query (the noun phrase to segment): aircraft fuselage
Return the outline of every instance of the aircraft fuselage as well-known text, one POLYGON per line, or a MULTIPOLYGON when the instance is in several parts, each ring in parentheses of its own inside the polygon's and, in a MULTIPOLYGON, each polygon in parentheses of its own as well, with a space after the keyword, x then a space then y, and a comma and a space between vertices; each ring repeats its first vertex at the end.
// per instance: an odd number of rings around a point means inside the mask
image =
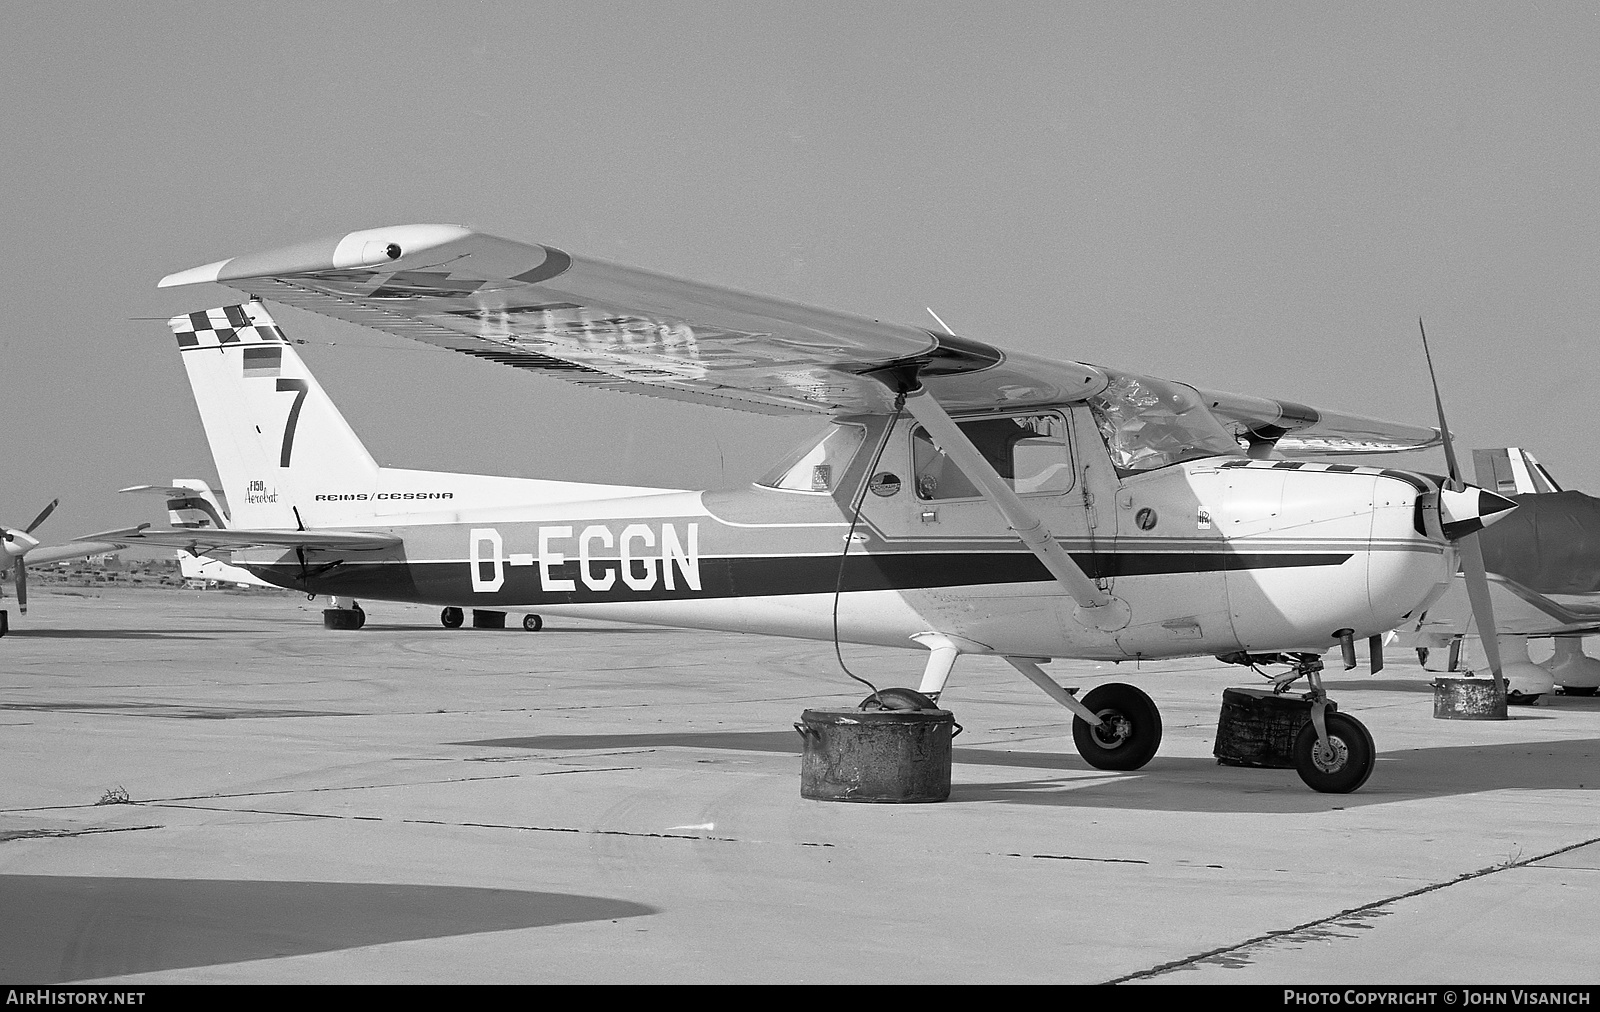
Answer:
POLYGON ((471 507, 473 476, 453 476, 448 512, 393 514, 360 529, 400 535, 401 549, 305 560, 275 551, 237 552, 235 561, 274 583, 318 594, 567 615, 822 639, 847 641, 911 647, 926 633, 960 637, 971 649, 1026 656, 1118 659, 1329 648, 1342 628, 1359 638, 1391 630, 1442 592, 1453 564, 1442 541, 1425 533, 1419 498, 1438 488, 1425 477, 1377 468, 1211 457, 1118 477, 1079 405, 1053 410, 1073 438, 1064 441, 1062 465, 1022 497, 1087 575, 1128 605, 1131 618, 1119 629, 1092 628, 1075 617, 1074 602, 987 502, 945 474, 943 489, 931 477, 938 464, 919 459, 913 422, 900 421, 885 439, 886 417, 858 418, 860 448, 833 474, 804 456, 784 479, 726 492, 670 492, 518 506, 471 507))

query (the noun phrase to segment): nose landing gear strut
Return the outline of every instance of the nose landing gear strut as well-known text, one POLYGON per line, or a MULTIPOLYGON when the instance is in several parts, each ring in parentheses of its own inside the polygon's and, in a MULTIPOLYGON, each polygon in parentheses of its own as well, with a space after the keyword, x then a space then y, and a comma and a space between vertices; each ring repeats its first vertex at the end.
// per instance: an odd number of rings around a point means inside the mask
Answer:
POLYGON ((1220 763, 1294 769, 1306 785, 1322 793, 1350 793, 1360 788, 1368 779, 1375 764, 1376 750, 1371 735, 1361 721, 1339 711, 1326 692, 1322 680, 1323 662, 1318 654, 1294 653, 1265 655, 1226 655, 1220 659, 1253 667, 1266 663, 1288 663, 1289 671, 1270 678, 1271 696, 1260 690, 1229 690, 1224 695, 1224 719, 1219 724, 1217 752, 1220 763), (1259 747, 1245 755, 1226 752, 1240 740, 1250 739, 1254 744, 1270 743, 1279 729, 1292 735, 1292 739, 1280 738, 1277 748, 1259 747), (1286 695, 1291 685, 1304 676, 1309 689, 1296 699, 1286 695), (1236 707, 1235 725, 1228 724, 1231 694, 1247 705, 1236 707), (1251 698, 1266 697, 1272 705, 1248 704, 1251 698), (1256 727, 1239 728, 1239 723, 1257 723, 1256 727), (1260 726, 1261 721, 1270 721, 1276 726, 1260 726))

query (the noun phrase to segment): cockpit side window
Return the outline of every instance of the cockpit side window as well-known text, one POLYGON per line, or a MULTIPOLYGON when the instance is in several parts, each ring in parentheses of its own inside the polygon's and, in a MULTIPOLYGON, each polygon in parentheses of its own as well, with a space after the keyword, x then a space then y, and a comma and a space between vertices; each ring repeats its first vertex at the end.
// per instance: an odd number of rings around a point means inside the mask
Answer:
POLYGON ((782 463, 756 482, 760 486, 787 491, 810 492, 825 494, 833 492, 849 464, 864 442, 866 428, 857 424, 835 423, 821 439, 806 444, 786 457, 782 463))
POLYGON ((1110 381, 1107 387, 1088 401, 1116 472, 1122 477, 1204 457, 1239 454, 1239 444, 1212 415, 1197 392, 1185 385, 1144 377, 1107 371, 1110 381))
MULTIPOLYGON (((960 428, 992 466, 1019 493, 1061 493, 1073 487, 1075 477, 1064 418, 1052 413, 988 418, 958 422, 960 428)), ((982 493, 920 426, 913 433, 913 463, 917 497, 926 501, 977 497, 982 493)))

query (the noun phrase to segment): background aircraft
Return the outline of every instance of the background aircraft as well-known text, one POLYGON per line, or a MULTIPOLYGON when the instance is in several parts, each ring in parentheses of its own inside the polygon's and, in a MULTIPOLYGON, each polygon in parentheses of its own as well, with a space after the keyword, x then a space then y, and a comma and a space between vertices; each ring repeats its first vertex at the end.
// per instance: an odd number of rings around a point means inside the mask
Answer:
MULTIPOLYGON (((4 548, 4 561, 10 575, 20 614, 26 615, 28 611, 27 567, 31 565, 43 565, 86 557, 116 550, 123 546, 117 543, 87 540, 77 540, 66 545, 43 546, 33 535, 57 507, 59 500, 53 500, 24 528, 0 528, 0 542, 4 548)), ((9 613, 0 607, 0 637, 9 630, 9 613)), ((3 600, 3 586, 0 586, 0 600, 3 600)))
MULTIPOLYGON (((1497 637, 1512 702, 1530 702, 1559 685, 1568 695, 1593 695, 1600 686, 1600 662, 1583 654, 1583 636, 1600 631, 1600 500, 1578 491, 1563 490, 1531 453, 1517 447, 1473 451, 1478 483, 1517 502, 1518 508, 1479 536, 1492 595, 1497 637), (1543 666, 1530 661, 1528 638, 1553 638, 1556 654, 1543 666)), ((1401 630, 1403 640, 1427 652, 1423 663, 1429 670, 1448 671, 1462 663, 1461 649, 1464 636, 1473 655, 1482 657, 1482 648, 1462 579, 1458 577, 1442 597, 1401 630)))
POLYGON ((497 607, 537 605, 544 611, 912 647, 928 651, 919 692, 937 698, 962 653, 998 654, 1075 713, 1074 738, 1085 759, 1102 768, 1137 769, 1156 752, 1161 726, 1154 704, 1132 685, 1103 685, 1077 701, 1038 668, 1047 657, 1126 659, 1217 654, 1248 664, 1287 663, 1279 688, 1307 677, 1311 719, 1295 750, 1299 774, 1317 790, 1353 791, 1370 773, 1373 749, 1366 729, 1328 704, 1319 675, 1323 650, 1379 638, 1443 591, 1458 547, 1513 503, 1459 482, 1411 472, 1262 457, 1276 452, 1381 452, 1437 445, 1438 430, 1340 414, 1259 396, 1222 393, 1089 364, 1016 354, 976 341, 707 286, 437 224, 376 229, 207 265, 164 278, 162 287, 217 281, 266 292, 280 301, 576 384, 754 411, 830 415, 833 425, 749 489, 720 493, 601 486, 379 468, 258 302, 184 315, 171 320, 237 529, 117 532, 105 536, 221 553, 273 583, 313 592, 497 607))

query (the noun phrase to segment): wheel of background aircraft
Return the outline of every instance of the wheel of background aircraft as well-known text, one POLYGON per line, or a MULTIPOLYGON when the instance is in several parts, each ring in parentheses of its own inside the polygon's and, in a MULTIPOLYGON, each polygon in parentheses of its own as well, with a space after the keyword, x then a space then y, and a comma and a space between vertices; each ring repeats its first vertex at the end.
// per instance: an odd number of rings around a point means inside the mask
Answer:
POLYGON ((1296 771, 1304 782, 1314 790, 1325 793, 1349 793, 1358 789, 1366 782, 1375 764, 1375 745, 1369 732, 1359 720, 1341 713, 1327 712, 1326 727, 1332 754, 1320 744, 1314 725, 1309 722, 1298 732, 1293 752, 1296 771))
POLYGON ((455 607, 447 607, 442 610, 440 619, 443 626, 448 629, 456 629, 463 626, 465 618, 463 609, 455 607))
POLYGON ((1561 694, 1569 696, 1595 696, 1600 687, 1595 686, 1561 686, 1561 694))
POLYGON ((529 614, 524 616, 522 622, 522 626, 525 631, 536 632, 541 630, 543 626, 543 621, 541 616, 534 614, 529 614))
POLYGON ((1139 769, 1153 758, 1161 742, 1162 726, 1158 710, 1149 696, 1134 686, 1122 683, 1110 683, 1091 690, 1083 699, 1084 705, 1102 719, 1102 725, 1094 728, 1078 716, 1073 719, 1073 738, 1077 749, 1086 762, 1098 769, 1126 771, 1139 769))
POLYGON ((1508 705, 1534 705, 1543 693, 1524 693, 1513 690, 1508 690, 1506 700, 1508 705))
POLYGON ((355 628, 360 629, 364 627, 366 619, 365 611, 357 603, 353 603, 351 610, 355 613, 355 628))
POLYGON ((865 710, 902 710, 937 709, 937 703, 925 694, 906 688, 886 688, 878 691, 862 700, 858 708, 865 710))

